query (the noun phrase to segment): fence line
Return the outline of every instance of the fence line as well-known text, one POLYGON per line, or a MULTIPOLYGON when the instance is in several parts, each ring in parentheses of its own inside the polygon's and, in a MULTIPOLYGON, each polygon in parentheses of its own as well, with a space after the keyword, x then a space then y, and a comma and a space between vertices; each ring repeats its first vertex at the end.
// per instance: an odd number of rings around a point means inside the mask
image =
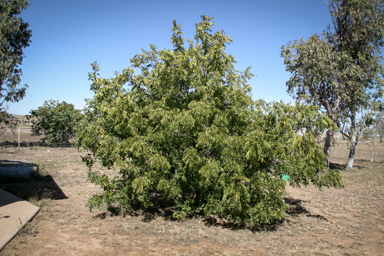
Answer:
POLYGON ((31 136, 31 132, 30 128, 26 127, 22 127, 22 128, 19 127, 13 131, 9 130, 2 135, 0 135, 0 146, 3 147, 59 147, 70 147, 73 145, 70 143, 53 143, 43 142, 42 139, 45 136, 31 136))
MULTIPOLYGON (((10 130, 4 135, 0 136, 0 146, 3 147, 72 147, 72 143, 59 143, 61 144, 44 142, 41 140, 44 136, 36 137, 32 137, 30 130, 26 127, 19 127, 14 134, 10 130)), ((355 159, 374 161, 378 161, 380 159, 384 159, 384 143, 381 144, 377 141, 372 142, 359 142, 356 148, 355 159)), ((349 147, 347 141, 337 140, 331 149, 331 158, 348 159, 349 155, 349 147)), ((318 141, 318 145, 322 148, 324 144, 324 140, 318 141)))
POLYGON ((72 147, 72 144, 70 143, 51 143, 39 141, 34 142, 20 141, 20 143, 16 141, 10 142, 12 141, 2 141, 4 142, 0 142, 0 146, 3 147, 72 147))
MULTIPOLYGON (((383 159, 384 155, 384 143, 382 144, 377 141, 373 142, 359 142, 356 147, 355 159, 364 160, 375 161, 375 159, 383 159)), ((332 145, 331 150, 331 158, 348 159, 350 151, 350 146, 349 142, 345 141, 336 141, 334 145, 332 145)), ((323 148, 324 142, 322 141, 317 144, 323 148)))

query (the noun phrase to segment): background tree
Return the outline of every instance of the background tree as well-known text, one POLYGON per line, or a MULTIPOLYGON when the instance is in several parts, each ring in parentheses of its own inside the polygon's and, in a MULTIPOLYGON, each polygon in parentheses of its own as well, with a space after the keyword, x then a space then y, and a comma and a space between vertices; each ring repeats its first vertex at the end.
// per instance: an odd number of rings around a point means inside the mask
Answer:
POLYGON ((240 223, 269 223, 284 219, 285 202, 283 198, 286 182, 281 179, 281 174, 289 174, 291 184, 296 185, 313 183, 317 186, 342 186, 341 176, 336 171, 321 176, 317 171, 324 167, 323 155, 313 136, 313 130, 329 128, 333 123, 318 112, 318 107, 292 106, 282 103, 269 104, 263 101, 252 102, 250 87, 246 82, 252 75, 247 68, 244 72, 234 70, 235 56, 225 54, 226 46, 232 41, 222 30, 212 33, 213 19, 202 15, 202 22, 196 24, 195 40, 187 40, 189 47, 185 46, 181 26, 173 22, 172 37, 173 50, 157 50, 153 44, 150 51, 144 51, 131 59, 132 67, 124 70, 113 79, 99 78, 97 63, 93 63, 93 72, 89 76, 94 97, 88 101, 85 110, 85 118, 81 123, 76 139, 78 147, 87 149, 93 153, 83 158, 89 168, 88 179, 104 188, 103 196, 96 195, 89 200, 88 207, 100 207, 104 203, 127 214, 137 207, 147 208, 162 204, 175 210, 173 217, 182 218, 187 214, 215 215, 240 223), (104 166, 118 170, 118 176, 111 178, 92 170, 93 162, 98 159, 104 166), (141 73, 135 76, 133 68, 141 69, 141 73))
POLYGON ((11 130, 15 135, 15 130, 17 127, 18 123, 14 116, 5 111, 0 111, 0 135, 4 135, 8 129, 12 129, 11 130))
POLYGON ((380 112, 377 112, 371 126, 363 130, 363 139, 367 140, 371 140, 375 141, 378 139, 381 144, 383 142, 384 130, 384 115, 383 111, 378 111, 380 112))
POLYGON ((362 132, 361 140, 362 139, 364 141, 372 141, 372 143, 374 143, 376 136, 377 135, 374 127, 369 127, 371 128, 365 128, 362 132))
MULTIPOLYGON (((380 103, 383 93, 382 88, 383 82, 381 78, 384 74, 381 62, 380 49, 383 45, 384 25, 384 18, 383 1, 369 0, 332 0, 328 2, 334 28, 329 27, 321 36, 313 35, 306 41, 302 39, 282 47, 281 55, 284 59, 286 70, 293 74, 287 84, 289 93, 296 99, 314 105, 321 106, 331 120, 336 123, 340 132, 350 140, 351 146, 347 167, 347 171, 352 169, 355 154, 355 150, 361 131, 373 121, 372 117, 380 103), (350 122, 348 126, 343 125, 346 121, 350 122)), ((327 166, 329 163, 329 159, 332 139, 335 131, 328 130, 323 152, 327 155, 327 166)))
POLYGON ((7 108, 3 105, 9 102, 17 102, 24 97, 27 86, 28 85, 20 86, 22 71, 19 65, 21 65, 23 58, 23 49, 28 46, 31 41, 30 38, 32 36, 31 31, 28 29, 29 25, 18 16, 22 10, 28 7, 28 0, 0 0, 0 16, 1 14, 0 23, 0 111, 3 111, 7 108))
POLYGON ((67 103, 64 100, 61 104, 59 101, 49 100, 50 101, 45 101, 44 105, 40 107, 36 110, 31 110, 29 118, 33 119, 32 120, 32 125, 31 129, 32 133, 32 136, 39 136, 44 135, 43 141, 54 144, 69 143, 69 140, 75 136, 76 132, 76 125, 78 124, 82 117, 80 110, 74 109, 74 105, 67 103))

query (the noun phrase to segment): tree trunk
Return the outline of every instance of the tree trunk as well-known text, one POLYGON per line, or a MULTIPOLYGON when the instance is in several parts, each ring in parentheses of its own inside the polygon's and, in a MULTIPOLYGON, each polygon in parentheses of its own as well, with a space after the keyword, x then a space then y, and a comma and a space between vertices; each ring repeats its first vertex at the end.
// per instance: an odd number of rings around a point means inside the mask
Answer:
POLYGON ((374 158, 374 150, 375 144, 374 146, 374 141, 372 141, 372 145, 371 156, 372 154, 371 160, 371 164, 373 162, 374 158))
POLYGON ((354 134, 351 138, 350 143, 351 141, 351 148, 350 150, 348 162, 346 170, 349 171, 351 171, 353 166, 354 160, 355 155, 356 151, 357 142, 356 137, 354 134))
POLYGON ((329 170, 329 162, 331 151, 331 147, 334 133, 332 131, 328 130, 326 134, 326 136, 324 146, 323 152, 326 156, 326 160, 325 158, 326 163, 326 167, 325 172, 328 172, 329 170))

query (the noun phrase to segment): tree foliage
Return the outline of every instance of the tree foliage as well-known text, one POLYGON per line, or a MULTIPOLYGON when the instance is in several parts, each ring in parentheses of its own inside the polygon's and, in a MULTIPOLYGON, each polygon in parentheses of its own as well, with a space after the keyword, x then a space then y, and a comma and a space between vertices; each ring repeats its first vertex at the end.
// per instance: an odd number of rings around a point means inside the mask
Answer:
POLYGON ((247 68, 243 73, 234 69, 235 57, 225 52, 226 46, 232 41, 222 30, 212 33, 213 19, 202 15, 202 21, 196 24, 195 40, 185 39, 180 25, 173 21, 172 38, 173 50, 159 50, 153 45, 131 59, 132 66, 110 79, 100 78, 98 64, 93 62, 93 71, 89 76, 94 97, 88 101, 85 110, 85 118, 81 123, 76 141, 79 148, 85 148, 93 153, 83 159, 89 168, 88 179, 104 188, 103 196, 96 195, 90 199, 88 205, 91 209, 105 204, 119 209, 124 213, 129 213, 136 207, 152 207, 160 197, 164 205, 176 209, 172 217, 182 218, 187 214, 215 215, 239 223, 268 223, 283 220, 286 206, 283 198, 286 182, 281 179, 281 174, 289 174, 292 186, 312 183, 318 186, 343 186, 340 174, 333 172, 320 176, 318 171, 324 168, 324 156, 316 143, 314 135, 315 129, 321 130, 332 126, 330 119, 320 114, 317 107, 279 103, 253 102, 247 81, 252 75, 247 68), (115 169, 119 174, 112 178, 91 169, 97 158, 106 167, 115 169), (141 73, 135 76, 133 68, 140 69, 141 73))
POLYGON ((59 101, 49 100, 50 101, 45 101, 44 105, 37 108, 37 110, 31 110, 29 118, 33 119, 32 120, 32 125, 31 129, 32 133, 32 136, 39 136, 44 135, 43 140, 53 144, 69 143, 69 140, 75 136, 76 132, 76 125, 78 124, 82 117, 80 110, 74 109, 74 105, 67 103, 64 101, 60 103, 59 101))
POLYGON ((6 109, 2 104, 9 102, 17 102, 25 96, 27 85, 20 86, 22 71, 19 65, 21 65, 23 58, 23 49, 28 46, 31 41, 30 38, 32 36, 31 31, 28 29, 29 25, 18 16, 22 10, 28 7, 28 0, 0 0, 0 70, 0 111, 6 109))
MULTIPOLYGON (((288 91, 293 97, 306 103, 321 106, 331 120, 337 124, 340 132, 349 139, 352 145, 348 167, 352 169, 355 148, 357 144, 359 135, 363 128, 369 126, 373 119, 372 116, 380 105, 383 94, 382 88, 383 84, 382 77, 384 73, 381 62, 380 49, 384 44, 383 38, 384 32, 384 16, 383 1, 369 0, 330 0, 329 7, 334 27, 329 26, 321 36, 314 34, 307 40, 301 39, 282 47, 281 55, 284 59, 287 71, 291 72, 292 76, 287 83, 288 91), (346 122, 350 122, 348 126, 344 126, 346 122)), ((329 136, 328 141, 325 145, 324 152, 330 154, 329 136)), ((332 137, 332 130, 327 134, 332 137)))
POLYGON ((374 141, 379 140, 379 141, 382 145, 383 141, 384 133, 384 112, 382 111, 378 111, 380 112, 376 113, 375 118, 371 127, 365 128, 363 131, 363 139, 366 140, 370 140, 374 141))
POLYGON ((4 111, 0 111, 0 135, 4 135, 7 131, 9 128, 14 134, 17 127, 18 123, 14 116, 8 113, 7 111, 3 110, 4 111))

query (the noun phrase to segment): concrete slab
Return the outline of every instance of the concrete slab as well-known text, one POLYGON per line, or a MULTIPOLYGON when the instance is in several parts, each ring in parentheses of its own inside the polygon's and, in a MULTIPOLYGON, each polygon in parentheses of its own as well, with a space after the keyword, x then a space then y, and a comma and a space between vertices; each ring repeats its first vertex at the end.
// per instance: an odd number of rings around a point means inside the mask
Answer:
POLYGON ((40 208, 22 199, 17 197, 10 193, 1 189, 0 190, 0 251, 8 242, 12 240, 15 235, 37 214, 40 208))

